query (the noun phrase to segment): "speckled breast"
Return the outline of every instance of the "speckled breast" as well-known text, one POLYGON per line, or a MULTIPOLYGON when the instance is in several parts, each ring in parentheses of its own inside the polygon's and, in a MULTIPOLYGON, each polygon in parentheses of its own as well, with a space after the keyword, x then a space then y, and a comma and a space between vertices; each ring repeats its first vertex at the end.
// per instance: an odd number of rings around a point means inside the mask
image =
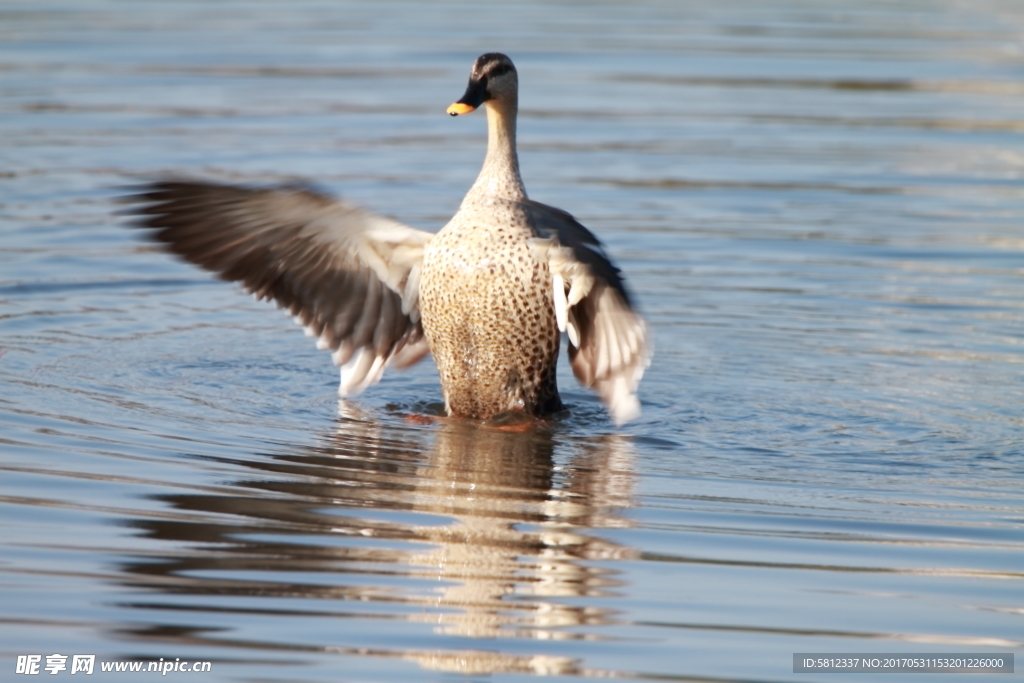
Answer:
POLYGON ((522 217, 513 207, 483 203, 464 205, 448 225, 432 239, 425 253, 421 275, 420 304, 424 330, 439 371, 447 409, 453 415, 485 419, 499 413, 519 409, 538 416, 561 408, 555 377, 559 340, 551 293, 551 277, 547 264, 535 260, 527 240, 534 235, 522 217))

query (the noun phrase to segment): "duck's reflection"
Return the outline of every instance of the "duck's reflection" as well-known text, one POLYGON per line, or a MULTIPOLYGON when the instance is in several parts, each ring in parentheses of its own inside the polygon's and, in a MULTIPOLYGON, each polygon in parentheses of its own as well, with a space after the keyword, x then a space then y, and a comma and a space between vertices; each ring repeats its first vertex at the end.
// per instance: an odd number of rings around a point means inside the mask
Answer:
MULTIPOLYGON (((355 416, 345 404, 335 430, 314 447, 245 461, 259 475, 237 482, 223 493, 161 496, 190 519, 137 522, 154 540, 202 542, 196 551, 126 565, 136 584, 176 594, 234 596, 215 610, 277 614, 267 597, 316 598, 327 600, 301 612, 313 616, 360 616, 335 601, 383 602, 389 607, 387 617, 434 624, 435 633, 465 637, 562 639, 600 637, 591 627, 613 621, 611 610, 575 598, 614 596, 615 572, 596 561, 630 556, 633 552, 602 538, 593 530, 627 525, 621 511, 630 505, 633 484, 631 444, 623 437, 570 439, 555 428, 535 428, 513 433, 462 420, 444 420, 430 428, 387 425, 355 416)), ((532 657, 475 651, 400 651, 380 642, 373 652, 411 659, 426 667, 476 673, 500 671, 569 672, 576 666, 573 660, 547 656, 532 657)), ((323 650, 349 652, 353 649, 327 642, 323 650)), ((256 647, 289 648, 283 643, 252 643, 256 647)), ((193 632, 191 642, 206 636, 193 632)))
POLYGON ((559 602, 552 598, 604 594, 615 582, 606 571, 581 561, 593 557, 620 556, 628 552, 582 531, 598 518, 608 519, 611 507, 620 508, 628 498, 628 491, 620 488, 632 481, 621 473, 622 460, 629 460, 626 442, 610 438, 581 448, 581 455, 594 461, 583 466, 573 463, 557 473, 554 464, 555 443, 550 430, 515 435, 464 422, 448 422, 441 427, 428 464, 418 478, 415 508, 453 518, 453 523, 421 528, 418 533, 435 544, 427 551, 410 555, 409 565, 429 568, 444 585, 437 590, 437 605, 458 610, 430 616, 445 633, 478 637, 525 636, 552 639, 578 635, 561 627, 600 623, 608 617, 607 611, 559 602), (619 461, 612 477, 611 461, 619 461))

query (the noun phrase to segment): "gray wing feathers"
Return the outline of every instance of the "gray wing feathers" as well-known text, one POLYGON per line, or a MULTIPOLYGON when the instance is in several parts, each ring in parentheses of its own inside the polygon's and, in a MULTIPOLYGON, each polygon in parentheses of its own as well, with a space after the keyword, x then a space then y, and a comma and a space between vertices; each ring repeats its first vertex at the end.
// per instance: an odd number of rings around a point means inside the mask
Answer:
POLYGON ((432 236, 305 187, 290 186, 256 189, 204 182, 168 180, 147 185, 128 200, 140 205, 133 212, 141 218, 137 226, 152 229, 151 238, 166 244, 168 250, 227 279, 240 282, 259 299, 271 299, 289 311, 321 348, 333 350, 333 360, 342 367, 342 394, 357 393, 379 380, 384 368, 392 361, 401 367, 417 361, 427 353, 418 308, 419 273, 424 247, 432 236))
POLYGON ((569 355, 574 374, 581 383, 596 390, 619 425, 639 417, 640 405, 636 395, 637 388, 651 357, 645 322, 633 308, 618 269, 606 258, 596 237, 567 213, 532 201, 525 201, 523 208, 539 236, 533 242, 535 257, 548 263, 552 275, 554 307, 559 328, 569 336, 569 355))

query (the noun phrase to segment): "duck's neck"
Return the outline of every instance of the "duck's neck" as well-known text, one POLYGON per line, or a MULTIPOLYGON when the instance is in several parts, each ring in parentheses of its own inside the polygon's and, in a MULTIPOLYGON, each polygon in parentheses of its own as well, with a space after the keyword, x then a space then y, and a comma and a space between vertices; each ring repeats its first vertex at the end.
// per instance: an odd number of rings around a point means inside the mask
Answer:
POLYGON ((516 146, 516 132, 517 102, 504 99, 488 101, 485 105, 488 125, 488 144, 486 157, 479 176, 467 195, 467 199, 482 199, 486 197, 498 197, 508 199, 520 200, 528 198, 520 175, 516 146))

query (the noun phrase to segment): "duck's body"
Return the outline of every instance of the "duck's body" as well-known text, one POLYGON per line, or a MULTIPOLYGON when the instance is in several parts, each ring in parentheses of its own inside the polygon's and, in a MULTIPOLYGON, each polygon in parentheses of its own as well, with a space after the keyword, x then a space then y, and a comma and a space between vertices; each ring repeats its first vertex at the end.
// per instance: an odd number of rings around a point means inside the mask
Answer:
POLYGON ((556 382, 556 366, 560 336, 550 294, 552 286, 548 265, 536 259, 527 241, 537 236, 510 203, 465 202, 453 220, 432 239, 424 254, 420 291, 420 306, 425 334, 440 374, 446 406, 452 415, 487 416, 518 409, 540 416, 561 409, 556 382))
POLYGON ((387 364, 405 366, 429 352, 434 354, 449 415, 485 419, 511 410, 541 416, 561 409, 555 373, 561 330, 569 333, 572 369, 584 385, 596 387, 618 423, 637 415, 636 388, 649 359, 644 322, 632 309, 617 270, 605 257, 596 238, 568 214, 528 199, 519 172, 515 141, 518 81, 514 65, 502 54, 486 54, 476 60, 465 96, 448 109, 453 116, 487 104, 489 147, 482 171, 451 221, 435 235, 416 230, 307 189, 292 187, 255 190, 200 182, 167 181, 152 184, 139 198, 146 202, 144 226, 159 229, 153 236, 187 259, 244 284, 260 298, 272 298, 291 312, 342 367, 341 394, 357 393, 378 380, 387 364))

